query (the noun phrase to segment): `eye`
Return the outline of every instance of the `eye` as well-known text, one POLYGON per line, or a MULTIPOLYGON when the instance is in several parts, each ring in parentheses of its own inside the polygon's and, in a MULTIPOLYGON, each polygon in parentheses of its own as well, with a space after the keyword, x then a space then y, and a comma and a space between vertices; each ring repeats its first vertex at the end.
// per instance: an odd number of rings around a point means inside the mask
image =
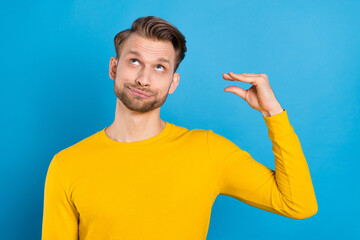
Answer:
POLYGON ((135 65, 139 65, 139 61, 136 59, 130 59, 130 63, 131 63, 135 65))
POLYGON ((164 71, 165 69, 162 65, 158 65, 157 64, 156 69, 160 71, 164 71))

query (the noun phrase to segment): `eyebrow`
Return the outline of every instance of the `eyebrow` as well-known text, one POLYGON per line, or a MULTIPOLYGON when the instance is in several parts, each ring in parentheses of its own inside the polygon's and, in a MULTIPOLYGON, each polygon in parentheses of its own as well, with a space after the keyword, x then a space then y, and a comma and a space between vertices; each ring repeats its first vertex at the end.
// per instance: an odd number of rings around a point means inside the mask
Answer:
MULTIPOLYGON (((158 58, 158 61, 162 62, 166 62, 166 63, 170 64, 170 60, 167 59, 163 57, 159 57, 161 58, 158 58)), ((140 53, 136 51, 131 50, 127 53, 129 54, 133 54, 137 56, 141 57, 141 54, 140 53)))

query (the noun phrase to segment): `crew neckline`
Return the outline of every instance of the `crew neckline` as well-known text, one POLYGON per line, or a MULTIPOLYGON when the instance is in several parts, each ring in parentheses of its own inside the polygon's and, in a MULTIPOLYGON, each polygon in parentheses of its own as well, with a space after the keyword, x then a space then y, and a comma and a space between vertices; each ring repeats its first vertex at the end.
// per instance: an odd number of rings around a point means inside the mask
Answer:
POLYGON ((165 126, 163 130, 158 134, 150 138, 138 141, 132 142, 121 142, 114 140, 110 138, 106 135, 105 131, 108 127, 103 128, 100 132, 99 130, 99 135, 102 141, 108 144, 115 146, 124 146, 128 147, 137 146, 143 146, 152 143, 161 139, 165 137, 170 131, 172 127, 172 124, 166 121, 165 122, 165 126))

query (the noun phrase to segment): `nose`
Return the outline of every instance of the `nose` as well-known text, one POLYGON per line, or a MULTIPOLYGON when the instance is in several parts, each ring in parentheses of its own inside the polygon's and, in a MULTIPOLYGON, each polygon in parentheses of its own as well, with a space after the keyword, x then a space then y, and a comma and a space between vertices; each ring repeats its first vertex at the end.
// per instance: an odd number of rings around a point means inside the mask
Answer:
POLYGON ((139 73, 139 75, 136 80, 137 84, 141 86, 150 86, 151 81, 150 74, 150 69, 146 68, 143 68, 139 73))

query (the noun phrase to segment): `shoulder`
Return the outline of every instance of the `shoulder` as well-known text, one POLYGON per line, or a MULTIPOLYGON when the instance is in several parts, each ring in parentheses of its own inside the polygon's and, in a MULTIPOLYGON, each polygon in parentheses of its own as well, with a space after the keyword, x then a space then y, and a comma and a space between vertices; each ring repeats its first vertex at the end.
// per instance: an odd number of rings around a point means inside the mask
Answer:
POLYGON ((176 125, 172 123, 172 131, 171 135, 174 136, 178 136, 190 138, 207 138, 208 132, 213 130, 198 129, 200 128, 192 129, 190 129, 186 127, 176 125))
POLYGON ((85 157, 83 156, 89 156, 99 149, 99 133, 100 131, 97 132, 65 148, 58 152, 54 155, 54 158, 57 158, 62 164, 66 164, 68 162, 74 163, 74 159, 80 159, 85 157))
POLYGON ((200 143, 200 142, 207 145, 211 148, 217 148, 225 146, 232 148, 236 147, 235 143, 234 143, 230 140, 224 136, 215 132, 211 129, 203 129, 197 128, 189 130, 188 128, 179 126, 173 125, 171 137, 173 138, 169 140, 171 141, 182 138, 184 141, 194 143, 200 143))

